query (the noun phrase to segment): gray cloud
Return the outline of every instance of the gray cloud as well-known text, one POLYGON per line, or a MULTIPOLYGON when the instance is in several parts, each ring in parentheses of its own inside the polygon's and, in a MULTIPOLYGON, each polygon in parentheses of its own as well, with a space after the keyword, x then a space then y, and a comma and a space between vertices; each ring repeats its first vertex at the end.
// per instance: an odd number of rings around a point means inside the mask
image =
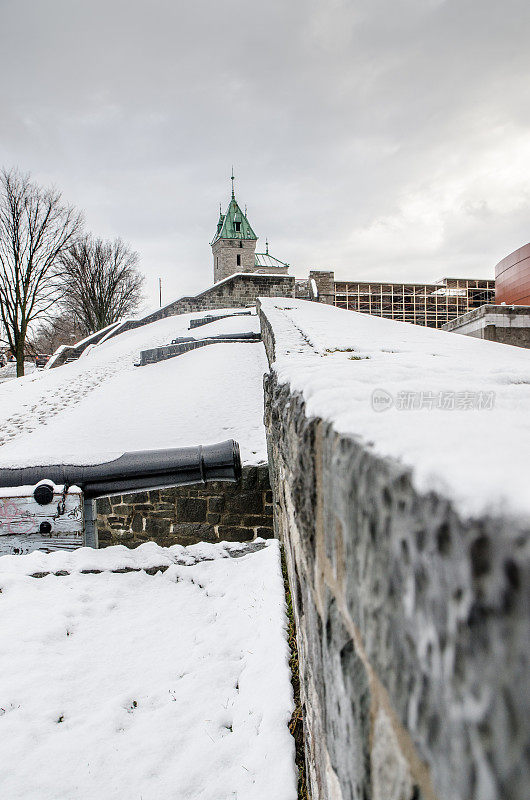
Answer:
POLYGON ((238 195, 262 241, 269 235, 271 250, 303 276, 310 267, 334 268, 339 277, 432 280, 445 274, 490 275, 497 259, 529 240, 529 38, 530 6, 525 0, 315 0, 269 0, 268 4, 238 0, 186 2, 178 0, 40 0, 0 0, 0 162, 30 170, 38 180, 59 186, 67 199, 85 209, 89 228, 105 236, 122 235, 140 251, 154 301, 158 275, 163 277, 166 299, 206 287, 212 276, 209 242, 214 230, 219 201, 228 202, 230 166, 236 165, 238 195))

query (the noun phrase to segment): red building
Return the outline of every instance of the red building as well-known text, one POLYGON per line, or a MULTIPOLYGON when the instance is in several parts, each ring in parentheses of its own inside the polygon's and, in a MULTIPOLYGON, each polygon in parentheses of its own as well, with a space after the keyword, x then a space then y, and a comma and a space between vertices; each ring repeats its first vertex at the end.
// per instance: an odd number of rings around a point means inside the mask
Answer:
POLYGON ((495 300, 496 304, 506 303, 508 305, 530 305, 530 242, 507 256, 498 263, 495 268, 495 300))

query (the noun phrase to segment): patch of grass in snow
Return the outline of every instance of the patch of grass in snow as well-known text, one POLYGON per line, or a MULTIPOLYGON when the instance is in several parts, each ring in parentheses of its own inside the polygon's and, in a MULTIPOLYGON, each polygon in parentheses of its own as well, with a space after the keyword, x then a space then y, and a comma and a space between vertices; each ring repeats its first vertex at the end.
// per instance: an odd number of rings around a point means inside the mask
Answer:
POLYGON ((327 355, 332 354, 338 352, 355 352, 355 348, 351 347, 347 348, 326 348, 323 355, 327 355))
POLYGON ((285 593, 288 624, 288 642, 291 654, 289 661, 294 697, 295 707, 289 723, 289 729, 295 740, 295 758, 298 771, 298 800, 309 800, 309 793, 306 781, 305 748, 304 737, 303 711, 301 706, 300 691, 299 665, 295 623, 293 609, 292 598, 288 578, 284 552, 282 546, 281 555, 281 562, 285 593))
MULTIPOLYGON (((338 353, 347 353, 356 352, 355 348, 350 347, 348 348, 337 348, 327 349, 324 351, 323 356, 327 356, 331 354, 338 353)), ((369 356, 363 356, 355 355, 349 357, 349 360, 365 360, 369 359, 369 356)))

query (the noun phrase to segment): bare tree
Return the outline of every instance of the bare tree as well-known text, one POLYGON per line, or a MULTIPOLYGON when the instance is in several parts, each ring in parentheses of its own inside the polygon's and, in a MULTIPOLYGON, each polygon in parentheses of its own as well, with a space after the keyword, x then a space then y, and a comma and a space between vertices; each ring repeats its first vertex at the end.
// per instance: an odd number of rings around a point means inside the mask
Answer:
POLYGON ((24 175, 15 169, 4 170, 0 174, 0 313, 8 345, 17 360, 17 376, 24 375, 24 350, 29 327, 31 323, 46 314, 57 300, 59 288, 56 278, 56 270, 60 257, 70 246, 81 231, 82 217, 73 207, 63 205, 60 193, 53 189, 43 189, 31 181, 29 175, 24 175))
POLYGON ((71 313, 63 312, 57 315, 41 321, 32 333, 28 334, 27 348, 34 356, 39 353, 46 354, 53 354, 61 344, 70 345, 80 340, 84 334, 84 330, 81 328, 76 319, 71 313))
POLYGON ((87 235, 81 240, 73 244, 62 257, 62 276, 64 295, 63 303, 66 309, 77 318, 86 335, 118 321, 137 310, 142 300, 142 293, 144 278, 137 268, 139 258, 137 252, 133 251, 119 238, 111 242, 93 238, 87 235))

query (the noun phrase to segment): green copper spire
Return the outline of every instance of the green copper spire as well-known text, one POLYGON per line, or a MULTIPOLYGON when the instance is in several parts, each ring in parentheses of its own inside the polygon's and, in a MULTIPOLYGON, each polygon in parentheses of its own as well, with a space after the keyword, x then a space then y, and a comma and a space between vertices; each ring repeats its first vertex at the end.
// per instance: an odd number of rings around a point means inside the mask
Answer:
POLYGON ((232 169, 231 179, 232 183, 232 188, 231 199, 227 210, 225 214, 220 213, 217 229, 215 236, 211 243, 212 245, 220 239, 236 239, 257 240, 257 237, 250 225, 246 215, 239 206, 235 197, 234 184, 234 174, 232 169))

